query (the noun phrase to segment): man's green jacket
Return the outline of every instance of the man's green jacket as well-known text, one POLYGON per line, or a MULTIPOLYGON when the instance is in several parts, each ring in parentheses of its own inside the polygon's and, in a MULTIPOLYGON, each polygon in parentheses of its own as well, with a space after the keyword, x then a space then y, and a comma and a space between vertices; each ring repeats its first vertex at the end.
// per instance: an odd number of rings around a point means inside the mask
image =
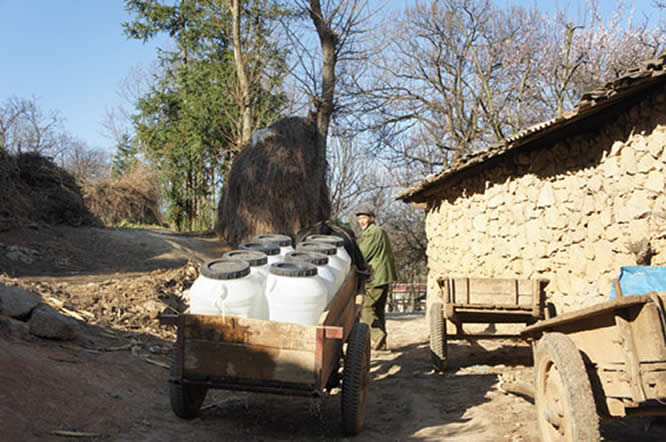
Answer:
POLYGON ((366 283, 366 287, 370 288, 385 285, 397 280, 398 276, 396 269, 392 250, 388 236, 382 228, 372 222, 362 233, 359 243, 359 247, 366 261, 373 268, 373 277, 366 283))

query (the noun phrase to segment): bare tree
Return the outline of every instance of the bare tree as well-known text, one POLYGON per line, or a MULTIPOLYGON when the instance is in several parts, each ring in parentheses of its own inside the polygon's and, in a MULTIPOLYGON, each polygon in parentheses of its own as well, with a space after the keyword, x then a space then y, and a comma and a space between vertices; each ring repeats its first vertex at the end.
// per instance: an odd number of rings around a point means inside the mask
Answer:
POLYGON ((91 149, 83 142, 71 138, 68 142, 69 147, 64 156, 64 166, 67 171, 71 173, 78 182, 89 182, 98 180, 107 176, 109 171, 109 162, 108 153, 102 150, 95 149, 91 149))
POLYGON ((580 23, 568 22, 564 10, 551 17, 520 7, 501 10, 488 0, 447 0, 446 2, 418 3, 393 20, 398 23, 388 36, 388 45, 383 57, 376 60, 372 87, 368 89, 368 111, 372 116, 371 125, 375 130, 377 152, 395 167, 419 177, 438 171, 459 155, 503 140, 529 125, 549 118, 573 106, 585 90, 595 87, 601 81, 612 78, 641 59, 655 55, 662 49, 663 36, 659 31, 630 21, 631 11, 621 4, 614 15, 606 21, 600 17, 598 3, 590 2, 580 23))
POLYGON ((269 102, 260 99, 257 93, 270 94, 275 93, 275 86, 280 83, 274 79, 286 76, 286 68, 284 64, 286 52, 280 41, 274 38, 279 21, 287 12, 272 0, 225 0, 226 10, 218 10, 221 25, 226 28, 227 20, 221 18, 228 11, 231 17, 230 29, 226 29, 233 49, 237 83, 233 92, 234 100, 240 110, 240 116, 238 120, 237 137, 234 143, 236 150, 240 150, 250 142, 253 132, 261 126, 265 126, 275 122, 267 116, 279 114, 265 105, 269 102))
POLYGON ((13 97, 7 100, 0 108, 0 147, 11 153, 35 152, 55 158, 60 158, 67 147, 65 138, 61 138, 64 131, 61 116, 56 112, 44 112, 40 107, 36 99, 28 99, 13 97))

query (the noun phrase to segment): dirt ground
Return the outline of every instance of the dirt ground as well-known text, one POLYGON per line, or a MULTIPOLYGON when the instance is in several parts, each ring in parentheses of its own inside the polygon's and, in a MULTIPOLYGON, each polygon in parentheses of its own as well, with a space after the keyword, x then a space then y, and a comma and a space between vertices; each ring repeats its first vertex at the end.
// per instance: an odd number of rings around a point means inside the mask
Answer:
MULTIPOLYGON (((175 336, 174 331, 160 326, 155 318, 161 311, 180 311, 184 307, 180 294, 197 275, 197 262, 218 256, 227 248, 211 236, 180 235, 158 230, 77 228, 33 226, 0 233, 0 281, 20 285, 41 294, 44 300, 80 322, 74 342, 60 342, 9 333, 0 326, 0 418, 3 440, 62 440, 72 436, 85 440, 142 441, 217 440, 345 440, 340 431, 340 390, 336 388, 325 398, 312 399, 226 391, 209 391, 201 417, 189 421, 176 418, 170 408, 167 382, 169 357, 175 336)), ((518 340, 455 341, 449 345, 450 369, 442 375, 431 370, 427 331, 422 313, 395 313, 387 315, 390 352, 373 352, 365 430, 353 440, 365 441, 386 440, 521 441, 538 440, 533 402, 528 398, 502 392, 503 383, 532 382, 531 353, 528 343, 518 340)), ((601 424, 603 440, 666 440, 666 428, 645 417, 601 424)))

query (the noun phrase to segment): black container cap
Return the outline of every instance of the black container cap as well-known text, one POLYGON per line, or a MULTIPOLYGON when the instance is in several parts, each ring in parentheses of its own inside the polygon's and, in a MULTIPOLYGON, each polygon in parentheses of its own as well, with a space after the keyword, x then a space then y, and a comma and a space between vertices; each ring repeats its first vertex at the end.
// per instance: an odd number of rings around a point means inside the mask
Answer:
POLYGON ((292 240, 290 236, 279 234, 259 234, 254 237, 254 241, 266 241, 276 243, 281 247, 288 246, 292 246, 292 240))
POLYGON ((334 244, 337 248, 344 245, 344 240, 336 235, 317 234, 313 234, 308 236, 304 239, 307 241, 318 241, 330 243, 334 244))
POLYGON ((338 252, 334 245, 320 241, 305 241, 300 243, 296 245, 296 250, 304 250, 317 252, 322 253, 326 255, 334 255, 338 252))
POLYGON ((253 250, 245 249, 243 250, 235 250, 227 252, 223 255, 225 257, 241 259, 247 262, 251 267, 257 266, 261 266, 267 264, 268 259, 266 254, 257 250, 253 250))
POLYGON ((316 265, 325 265, 329 262, 328 256, 318 252, 312 251, 301 250, 298 250, 287 253, 285 257, 285 261, 292 262, 307 262, 316 265))
POLYGON ((240 249, 253 250, 259 251, 269 256, 279 255, 280 251, 280 247, 277 243, 264 241, 254 241, 250 242, 241 243, 239 246, 240 249))
POLYGON ((317 267, 313 264, 300 261, 301 262, 280 262, 271 264, 270 269, 270 273, 278 276, 297 277, 308 277, 317 275, 317 267))
POLYGON ((217 280, 228 280, 241 278, 248 275, 250 272, 250 265, 245 261, 240 259, 224 257, 205 262, 201 267, 201 274, 205 277, 217 280))

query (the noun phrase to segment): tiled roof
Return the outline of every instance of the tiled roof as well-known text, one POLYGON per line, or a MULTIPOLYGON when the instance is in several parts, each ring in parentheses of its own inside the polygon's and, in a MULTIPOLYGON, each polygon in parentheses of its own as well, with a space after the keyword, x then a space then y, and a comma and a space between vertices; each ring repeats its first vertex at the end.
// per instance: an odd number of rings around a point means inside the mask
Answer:
POLYGON ((643 87, 655 84, 657 80, 666 80, 666 52, 662 52, 657 58, 643 61, 640 65, 628 70, 624 75, 606 83, 602 87, 585 93, 576 107, 552 119, 536 124, 521 131, 508 138, 505 142, 492 145, 485 149, 473 152, 461 157, 441 172, 437 174, 430 175, 421 181, 399 193, 395 198, 406 202, 423 202, 428 199, 423 193, 453 177, 462 171, 476 165, 483 163, 492 158, 499 157, 507 152, 530 143, 546 133, 551 133, 568 126, 574 122, 600 111, 618 100, 626 97, 643 89, 643 87))

